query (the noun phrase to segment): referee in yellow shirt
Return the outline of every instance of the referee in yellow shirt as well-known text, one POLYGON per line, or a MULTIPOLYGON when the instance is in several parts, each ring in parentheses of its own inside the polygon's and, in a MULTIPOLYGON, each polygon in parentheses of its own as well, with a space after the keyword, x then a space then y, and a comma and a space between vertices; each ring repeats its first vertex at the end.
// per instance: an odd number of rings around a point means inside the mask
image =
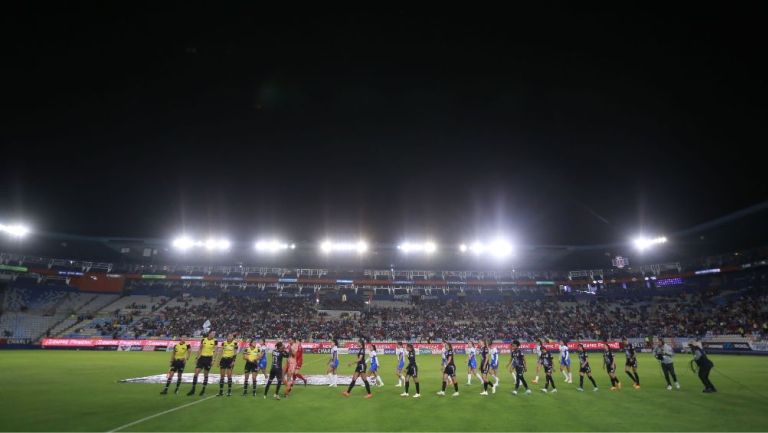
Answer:
POLYGON ((210 331, 208 335, 201 340, 199 349, 197 353, 195 373, 194 373, 192 389, 188 392, 187 396, 195 395, 195 390, 198 380, 199 372, 204 371, 204 379, 200 396, 204 395, 206 387, 208 383, 208 376, 213 363, 213 359, 216 349, 218 343, 215 338, 215 331, 210 331))
POLYGON ((239 342, 234 340, 234 334, 230 333, 222 344, 217 353, 219 354, 220 380, 219 384, 220 388, 219 393, 216 395, 220 397, 224 395, 223 391, 225 376, 228 378, 228 391, 227 396, 231 398, 232 392, 232 373, 238 351, 239 342))
POLYGON ((174 373, 178 374, 175 391, 174 393, 177 394, 182 380, 182 375, 186 364, 191 354, 191 348, 190 344, 186 342, 186 336, 182 335, 180 340, 173 347, 170 363, 170 368, 167 375, 167 380, 164 388, 161 392, 162 395, 168 394, 168 389, 172 380, 174 373))

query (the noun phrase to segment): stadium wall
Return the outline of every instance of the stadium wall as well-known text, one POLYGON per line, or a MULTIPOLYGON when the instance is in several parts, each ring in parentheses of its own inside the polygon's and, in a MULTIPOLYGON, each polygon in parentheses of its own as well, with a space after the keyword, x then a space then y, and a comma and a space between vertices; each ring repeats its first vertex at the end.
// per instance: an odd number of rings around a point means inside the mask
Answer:
MULTIPOLYGON (((44 338, 38 347, 46 349, 105 350, 138 351, 164 351, 173 346, 179 340, 141 340, 119 339, 84 339, 44 338)), ((703 341, 706 350, 711 353, 768 355, 768 342, 711 342, 703 341)), ((302 347, 309 353, 323 354, 329 352, 334 343, 326 341, 302 343, 302 347)), ((419 354, 440 354, 442 349, 442 343, 412 343, 419 354)), ((567 343, 570 351, 574 352, 578 350, 578 345, 583 344, 588 351, 602 351, 602 341, 576 341, 567 343)), ((389 342, 372 342, 380 353, 384 355, 395 354, 396 342, 389 342)), ((689 338, 670 338, 665 340, 672 342, 675 349, 679 352, 686 351, 689 338)), ((352 352, 358 349, 359 345, 354 342, 342 342, 339 349, 342 354, 352 352)), ((497 348, 501 354, 510 354, 510 342, 504 342, 491 345, 497 348)), ((463 342, 452 343, 454 350, 457 354, 465 354, 467 344, 463 342)), ((521 342, 521 348, 528 353, 532 352, 537 343, 533 342, 521 342)), ((555 352, 559 352, 559 343, 543 343, 548 350, 555 352)), ((610 341, 609 346, 614 350, 621 350, 620 341, 610 341)), ((196 337, 187 341, 195 349, 199 346, 200 342, 196 337)), ((267 347, 273 348, 278 340, 267 340, 267 347)), ((650 350, 639 344, 643 352, 650 352, 650 350)), ((242 340, 239 347, 243 348, 248 344, 242 340)), ((0 348, 11 348, 2 344, 0 339, 0 348)))

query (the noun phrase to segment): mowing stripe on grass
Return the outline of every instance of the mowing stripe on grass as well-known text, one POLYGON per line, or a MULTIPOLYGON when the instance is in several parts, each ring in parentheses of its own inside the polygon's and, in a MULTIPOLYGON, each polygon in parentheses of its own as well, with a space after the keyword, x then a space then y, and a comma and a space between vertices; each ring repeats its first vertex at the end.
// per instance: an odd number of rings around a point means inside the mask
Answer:
POLYGON ((121 426, 111 430, 106 433, 113 433, 143 422, 175 411, 197 404, 203 402, 212 398, 217 395, 211 395, 211 396, 189 403, 155 414, 121 426))

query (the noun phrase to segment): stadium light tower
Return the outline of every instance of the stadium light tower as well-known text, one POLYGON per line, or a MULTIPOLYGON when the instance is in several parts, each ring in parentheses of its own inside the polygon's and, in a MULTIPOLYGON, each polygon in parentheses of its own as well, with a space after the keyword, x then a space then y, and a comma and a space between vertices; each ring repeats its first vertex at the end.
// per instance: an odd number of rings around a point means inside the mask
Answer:
POLYGON ((278 240, 272 240, 268 241, 256 241, 255 246, 256 251, 260 252, 269 253, 278 253, 278 252, 290 249, 292 250, 296 248, 296 245, 293 243, 289 244, 278 240))
POLYGON ((6 233, 8 236, 19 239, 24 237, 29 234, 30 230, 26 225, 20 224, 0 224, 0 232, 6 233))
POLYGON ((228 251, 231 247, 231 243, 229 240, 222 238, 209 238, 205 241, 199 240, 195 240, 185 235, 183 235, 173 240, 172 245, 175 249, 184 252, 194 248, 203 248, 208 251, 215 252, 213 251, 220 252, 228 251))
POLYGON ((415 243, 407 241, 397 246, 397 249, 406 254, 414 252, 421 253, 428 255, 434 254, 437 250, 437 245, 433 242, 427 241, 420 243, 415 243))
POLYGON ((514 251, 513 245, 508 241, 502 238, 497 238, 487 243, 476 241, 468 245, 466 244, 461 244, 459 248, 461 253, 471 252, 478 256, 485 255, 489 255, 499 259, 504 259, 511 255, 514 251))
POLYGON ((368 245, 365 241, 361 240, 354 242, 336 242, 329 240, 325 240, 320 244, 320 248, 323 253, 328 254, 335 252, 356 252, 359 254, 363 254, 368 251, 368 245))
POLYGON ((648 238, 641 236, 637 238, 633 241, 635 246, 638 251, 642 252, 656 245, 662 244, 667 242, 667 238, 663 236, 654 238, 648 238))
POLYGON ((172 245, 175 249, 182 251, 186 251, 194 246, 194 241, 190 238, 186 236, 181 236, 173 240, 172 245))

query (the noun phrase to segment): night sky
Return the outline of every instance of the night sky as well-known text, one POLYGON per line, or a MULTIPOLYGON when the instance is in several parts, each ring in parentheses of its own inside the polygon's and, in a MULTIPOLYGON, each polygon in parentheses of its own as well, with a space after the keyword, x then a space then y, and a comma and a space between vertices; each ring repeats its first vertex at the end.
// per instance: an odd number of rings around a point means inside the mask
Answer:
POLYGON ((756 150, 766 142, 765 12, 759 2, 688 4, 674 11, 668 3, 611 10, 575 4, 535 10, 322 10, 212 9, 188 2, 177 6, 117 2, 4 10, 1 20, 4 31, 0 174, 0 220, 25 219, 37 230, 93 236, 172 237, 180 233, 216 233, 247 240, 273 232, 295 241, 316 241, 326 235, 361 235, 372 241, 391 242, 424 235, 450 243, 499 232, 521 243, 582 245, 623 241, 640 232, 674 233, 768 199, 764 160, 756 150))

